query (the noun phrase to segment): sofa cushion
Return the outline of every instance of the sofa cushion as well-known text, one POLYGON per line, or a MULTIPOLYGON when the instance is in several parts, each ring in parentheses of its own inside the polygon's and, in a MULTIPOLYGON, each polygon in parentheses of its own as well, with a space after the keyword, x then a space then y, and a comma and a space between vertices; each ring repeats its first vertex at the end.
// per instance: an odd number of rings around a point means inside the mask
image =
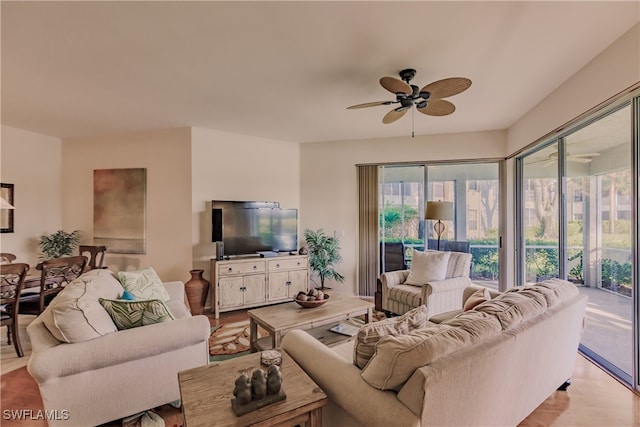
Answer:
POLYGON ((475 307, 476 311, 484 312, 496 316, 502 325, 502 330, 508 330, 544 312, 547 308, 547 300, 543 294, 526 288, 512 288, 493 299, 482 303, 475 307))
POLYGON ((488 314, 473 312, 464 312, 453 319, 449 320, 450 324, 430 325, 403 335, 383 337, 377 344, 375 353, 361 373, 362 378, 373 387, 383 390, 399 390, 417 368, 424 366, 444 356, 452 353, 466 346, 474 344, 482 340, 500 333, 501 329, 500 323, 495 318, 488 314))
POLYGON ((50 303, 47 310, 47 314, 43 316, 43 321, 46 327, 53 336, 60 341, 69 343, 80 342, 96 338, 116 331, 117 329, 110 317, 98 301, 100 297, 115 298, 124 291, 112 271, 99 269, 87 272, 68 284, 50 303))
POLYGON ((118 277, 123 287, 127 290, 137 299, 147 300, 158 299, 165 302, 170 300, 170 296, 164 287, 159 277, 153 268, 149 267, 144 269, 136 271, 124 271, 118 272, 118 277))
POLYGON ((359 329, 353 350, 353 363, 362 370, 375 352, 375 346, 382 337, 388 335, 396 335, 405 334, 415 329, 424 327, 427 323, 428 311, 426 306, 422 305, 409 311, 402 316, 390 318, 379 321, 366 324, 359 329))
POLYGON ((423 252, 413 249, 413 256, 410 270, 405 284, 410 285, 416 285, 420 286, 427 283, 434 281, 444 280, 447 273, 447 266, 451 252, 423 252))
POLYGON ((565 301, 579 294, 579 292, 575 284, 565 280, 554 278, 556 279, 550 279, 537 283, 530 287, 544 293, 548 303, 548 307, 551 307, 560 302, 565 301))
POLYGON ((491 299, 488 287, 483 289, 479 289, 469 296, 469 297, 465 302, 463 306, 463 311, 467 311, 471 310, 480 304, 491 299))
POLYGON ((120 300, 109 300, 100 298, 99 301, 114 322, 118 330, 128 329, 167 321, 175 319, 163 301, 155 299, 153 300, 139 300, 134 301, 120 300))

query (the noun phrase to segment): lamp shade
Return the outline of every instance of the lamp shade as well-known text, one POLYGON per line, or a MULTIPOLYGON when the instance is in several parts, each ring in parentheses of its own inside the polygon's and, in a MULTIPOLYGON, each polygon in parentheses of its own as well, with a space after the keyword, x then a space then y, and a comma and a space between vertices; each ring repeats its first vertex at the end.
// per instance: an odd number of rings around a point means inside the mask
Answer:
POLYGON ((0 197, 0 209, 14 209, 16 208, 4 199, 5 198, 0 197))
POLYGON ((451 221, 454 219, 454 215, 453 202, 441 201, 427 201, 426 208, 425 219, 430 220, 434 220, 451 221))

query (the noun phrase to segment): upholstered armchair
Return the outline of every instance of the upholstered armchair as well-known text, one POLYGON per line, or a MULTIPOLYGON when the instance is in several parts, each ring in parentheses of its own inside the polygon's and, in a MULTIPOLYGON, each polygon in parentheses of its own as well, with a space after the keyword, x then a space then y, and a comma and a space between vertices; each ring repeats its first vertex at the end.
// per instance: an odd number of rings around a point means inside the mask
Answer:
POLYGON ((441 252, 428 250, 424 252, 414 251, 411 269, 388 272, 383 273, 380 278, 382 286, 382 307, 385 312, 401 315, 412 309, 421 305, 426 305, 429 317, 445 312, 462 308, 463 290, 471 284, 469 276, 472 256, 468 253, 452 252, 441 252))

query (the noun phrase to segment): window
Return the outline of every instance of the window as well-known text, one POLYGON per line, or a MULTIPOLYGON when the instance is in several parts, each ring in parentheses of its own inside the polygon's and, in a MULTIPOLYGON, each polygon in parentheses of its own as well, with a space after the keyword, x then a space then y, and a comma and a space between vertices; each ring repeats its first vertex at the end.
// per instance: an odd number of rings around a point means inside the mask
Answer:
POLYGON ((474 209, 469 209, 467 215, 467 226, 469 231, 476 231, 478 228, 478 211, 474 209))

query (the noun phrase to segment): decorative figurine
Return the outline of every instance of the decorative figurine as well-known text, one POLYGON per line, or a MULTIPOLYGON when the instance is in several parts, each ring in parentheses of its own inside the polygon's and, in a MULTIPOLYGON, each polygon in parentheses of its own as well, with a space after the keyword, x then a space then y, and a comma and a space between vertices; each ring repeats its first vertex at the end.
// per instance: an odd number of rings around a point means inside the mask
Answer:
POLYGON ((252 385, 248 376, 243 374, 238 377, 235 382, 235 387, 233 393, 237 400, 239 404, 244 404, 249 403, 252 399, 252 385))
POLYGON ((278 366, 274 364, 275 365, 270 365, 267 371, 267 394, 271 395, 276 394, 280 391, 281 388, 282 378, 280 370, 278 366))
POLYGON ((252 394, 254 399, 262 399, 266 396, 267 392, 267 381, 265 376, 265 372, 261 369, 256 369, 252 375, 251 382, 252 394))

